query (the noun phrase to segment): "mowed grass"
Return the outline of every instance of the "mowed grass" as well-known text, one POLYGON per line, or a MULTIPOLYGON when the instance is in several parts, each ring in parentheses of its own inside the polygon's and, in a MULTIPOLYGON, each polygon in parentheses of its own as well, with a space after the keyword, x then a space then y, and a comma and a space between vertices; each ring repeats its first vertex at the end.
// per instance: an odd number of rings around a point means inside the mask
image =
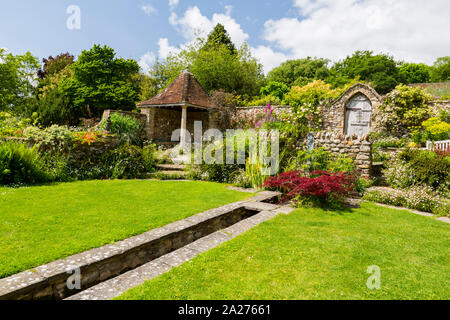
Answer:
POLYGON ((450 225, 433 219, 416 215, 409 212, 384 208, 365 202, 360 209, 340 212, 332 212, 319 209, 299 209, 288 215, 281 215, 256 227, 248 232, 162 275, 126 292, 119 299, 300 299, 450 299, 450 225), (371 274, 367 273, 368 266, 379 266, 381 274, 381 289, 369 290, 366 284, 371 274))
POLYGON ((252 194, 228 190, 224 184, 201 182, 163 181, 117 181, 90 181, 17 188, 0 188, 0 278, 74 254, 133 236, 207 210, 250 197, 252 194))

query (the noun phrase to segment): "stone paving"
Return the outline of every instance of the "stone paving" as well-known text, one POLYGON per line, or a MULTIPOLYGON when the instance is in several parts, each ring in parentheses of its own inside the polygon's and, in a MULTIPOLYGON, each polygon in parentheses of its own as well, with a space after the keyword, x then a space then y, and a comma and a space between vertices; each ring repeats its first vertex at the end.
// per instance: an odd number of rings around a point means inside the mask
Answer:
POLYGON ((379 206, 380 206, 392 209, 401 210, 405 210, 410 212, 416 214, 428 217, 435 218, 440 221, 447 223, 450 223, 450 218, 448 217, 438 217, 435 215, 434 214, 420 211, 402 207, 398 207, 384 204, 379 203, 375 203, 379 206))
MULTIPOLYGON (((258 225, 282 213, 286 215, 296 209, 291 207, 282 207, 270 204, 266 204, 266 210, 263 211, 222 230, 213 233, 172 252, 154 260, 133 270, 99 284, 66 299, 67 300, 106 300, 111 299, 120 295, 126 291, 160 275, 169 271, 174 267, 176 267, 192 259, 196 256, 232 239, 258 225)), ((262 207, 260 203, 256 204, 252 204, 248 205, 262 207)))

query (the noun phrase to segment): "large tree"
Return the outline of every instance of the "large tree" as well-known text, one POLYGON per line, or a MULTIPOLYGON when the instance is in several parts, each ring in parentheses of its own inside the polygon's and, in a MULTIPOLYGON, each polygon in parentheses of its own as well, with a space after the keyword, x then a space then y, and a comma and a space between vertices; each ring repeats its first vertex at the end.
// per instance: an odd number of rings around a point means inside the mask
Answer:
POLYGON ((258 94, 264 80, 264 75, 262 70, 262 66, 251 54, 248 46, 245 42, 235 54, 226 43, 217 42, 211 41, 208 51, 205 48, 207 41, 200 38, 197 41, 186 48, 178 54, 169 56, 165 61, 161 62, 157 61, 151 70, 150 75, 157 79, 157 85, 164 87, 168 85, 182 72, 187 68, 195 75, 204 88, 208 91, 220 90, 231 93, 247 96, 254 96, 258 94))
POLYGON ((426 65, 422 63, 405 63, 398 68, 402 78, 402 82, 405 84, 420 83, 426 83, 430 82, 431 78, 431 67, 426 65))
POLYGON ((445 56, 447 57, 441 57, 437 59, 433 66, 432 73, 432 81, 437 82, 445 82, 450 81, 450 56, 445 56))
POLYGON ((218 23, 213 30, 208 36, 205 44, 202 49, 207 50, 215 49, 221 46, 225 46, 232 54, 237 54, 237 50, 224 26, 222 24, 218 23))
POLYGON ((139 66, 135 60, 129 59, 117 58, 113 48, 106 46, 94 45, 92 49, 82 52, 77 61, 70 66, 74 76, 65 78, 61 83, 60 89, 64 96, 70 97, 70 100, 73 106, 80 111, 80 114, 87 113, 89 116, 94 115, 100 115, 104 109, 123 109, 130 110, 134 108, 139 94, 139 82, 136 76, 139 71, 139 66))
POLYGON ((315 80, 325 80, 330 74, 328 66, 329 60, 327 59, 307 57, 303 59, 289 60, 283 63, 279 66, 270 71, 267 75, 267 80, 283 83, 288 86, 298 85, 301 86, 306 84, 315 80))
POLYGON ((353 55, 335 64, 332 68, 332 76, 327 81, 336 86, 342 85, 351 80, 357 78, 371 83, 378 92, 384 94, 395 88, 402 80, 398 67, 400 63, 396 62, 393 57, 385 54, 374 55, 372 51, 356 51, 353 55))
POLYGON ((6 53, 4 49, 0 48, 0 110, 9 110, 21 112, 32 97, 32 94, 34 90, 34 83, 36 79, 36 72, 39 67, 38 60, 28 52, 23 55, 14 55, 10 53, 6 53))

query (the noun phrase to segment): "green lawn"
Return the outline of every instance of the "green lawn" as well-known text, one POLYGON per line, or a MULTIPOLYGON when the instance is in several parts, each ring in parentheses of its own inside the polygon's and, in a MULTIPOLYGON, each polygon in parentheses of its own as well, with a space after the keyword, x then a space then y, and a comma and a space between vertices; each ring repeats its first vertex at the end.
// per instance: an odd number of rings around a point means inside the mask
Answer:
POLYGON ((0 278, 74 254, 133 236, 207 210, 250 197, 252 194, 228 190, 224 184, 201 182, 164 181, 120 181, 90 181, 18 188, 0 188, 0 278))
POLYGON ((365 202, 360 209, 342 212, 329 212, 318 209, 299 209, 288 215, 281 215, 220 246, 205 253, 163 275, 125 293, 120 299, 317 299, 450 299, 450 225, 433 219, 416 215, 409 212, 384 208, 365 202), (367 267, 377 265, 381 271, 381 289, 369 290, 366 285, 368 277, 367 267))

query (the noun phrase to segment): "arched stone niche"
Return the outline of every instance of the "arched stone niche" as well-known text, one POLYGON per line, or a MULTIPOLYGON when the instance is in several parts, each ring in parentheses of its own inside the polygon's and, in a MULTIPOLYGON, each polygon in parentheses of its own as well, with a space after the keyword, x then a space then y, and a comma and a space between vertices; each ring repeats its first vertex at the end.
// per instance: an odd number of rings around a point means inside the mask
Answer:
POLYGON ((368 134, 371 127, 372 105, 371 100, 361 93, 357 93, 350 98, 347 102, 345 106, 344 133, 346 135, 355 135, 358 137, 362 137, 368 134))
POLYGON ((378 109, 382 102, 382 98, 373 88, 368 85, 359 83, 354 85, 345 92, 328 107, 324 106, 322 110, 323 130, 337 134, 351 135, 354 134, 360 137, 367 135, 374 126, 374 119, 373 115, 378 109))

